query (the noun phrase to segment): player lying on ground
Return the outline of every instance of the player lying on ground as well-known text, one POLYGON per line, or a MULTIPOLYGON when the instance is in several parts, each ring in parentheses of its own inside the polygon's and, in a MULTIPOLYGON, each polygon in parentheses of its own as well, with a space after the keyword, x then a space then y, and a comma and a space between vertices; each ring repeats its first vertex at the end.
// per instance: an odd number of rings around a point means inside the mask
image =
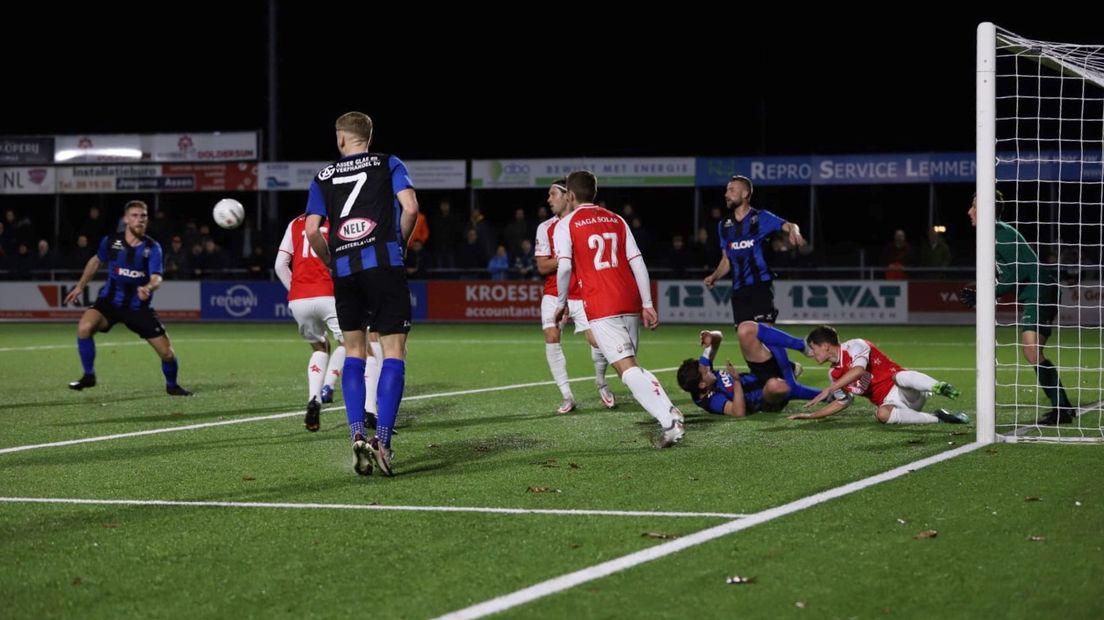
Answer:
POLYGON ((830 403, 813 413, 787 416, 790 420, 823 418, 837 413, 850 405, 855 395, 864 396, 877 406, 875 418, 885 424, 925 424, 939 422, 962 424, 970 422, 965 413, 952 414, 940 408, 932 414, 920 412, 930 392, 953 399, 961 394, 952 384, 939 381, 921 372, 904 369, 865 339, 853 339, 840 343, 836 330, 828 326, 820 326, 813 330, 806 339, 813 358, 820 364, 831 363, 830 376, 834 381, 804 406, 809 407, 826 400, 830 403))
POLYGON ((744 321, 737 328, 741 351, 751 372, 739 373, 728 360, 724 369, 714 370, 713 363, 723 339, 721 331, 701 331, 699 340, 705 348, 700 358, 684 360, 677 372, 679 386, 690 394, 696 405, 713 414, 741 417, 760 411, 781 411, 791 398, 810 399, 818 394, 817 390, 798 383, 796 377, 801 368, 788 359, 787 349, 805 352, 807 347, 803 341, 767 324, 744 321))

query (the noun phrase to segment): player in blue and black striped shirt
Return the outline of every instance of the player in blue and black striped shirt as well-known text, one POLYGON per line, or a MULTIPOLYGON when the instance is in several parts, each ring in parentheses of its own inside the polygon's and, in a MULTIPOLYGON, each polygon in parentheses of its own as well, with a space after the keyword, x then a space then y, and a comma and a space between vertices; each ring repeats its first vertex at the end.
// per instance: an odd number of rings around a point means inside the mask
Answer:
POLYGON ((788 350, 796 351, 808 356, 809 350, 804 341, 769 325, 748 321, 739 325, 737 330, 741 352, 751 372, 741 373, 729 362, 721 369, 714 369, 713 363, 723 338, 720 331, 701 331, 700 342, 706 348, 698 359, 686 359, 677 370, 677 380, 681 388, 690 394, 695 404, 712 414, 741 417, 760 411, 781 411, 792 398, 808 400, 817 396, 820 392, 796 381, 801 368, 789 360, 788 350))
POLYGON ((731 217, 718 223, 718 235, 722 251, 722 257, 715 271, 702 281, 707 288, 712 288, 717 280, 732 271, 733 289, 731 298, 734 325, 738 326, 744 321, 774 323, 778 313, 774 304, 773 275, 764 258, 764 246, 771 235, 779 231, 787 233, 791 244, 796 247, 804 246, 805 242, 797 225, 782 219, 769 211, 752 208, 750 203, 753 187, 750 178, 735 174, 727 184, 725 198, 727 208, 733 211, 731 217))
POLYGON ((176 396, 187 396, 192 393, 177 384, 178 362, 168 336, 156 312, 151 306, 153 293, 162 283, 162 251, 158 242, 145 235, 148 221, 148 207, 144 202, 135 200, 127 203, 125 209, 125 231, 104 236, 97 253, 89 259, 78 284, 65 298, 65 306, 74 303, 103 263, 107 264, 108 278, 92 307, 85 311, 79 322, 77 345, 84 373, 80 380, 69 383, 71 389, 80 390, 96 386, 94 333, 109 331, 117 322, 122 322, 133 332, 147 340, 161 358, 167 393, 176 396))

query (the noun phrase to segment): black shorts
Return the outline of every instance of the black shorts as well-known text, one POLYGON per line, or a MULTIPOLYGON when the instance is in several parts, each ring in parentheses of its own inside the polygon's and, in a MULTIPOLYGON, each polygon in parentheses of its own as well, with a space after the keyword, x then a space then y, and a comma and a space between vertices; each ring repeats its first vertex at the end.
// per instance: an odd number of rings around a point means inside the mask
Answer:
POLYGON ((746 286, 733 290, 731 298, 733 313, 734 325, 738 326, 741 322, 750 321, 769 323, 774 323, 779 311, 774 305, 773 285, 771 281, 766 281, 746 286))
POLYGON ((154 309, 148 307, 139 309, 121 308, 110 303, 103 299, 97 299, 91 307, 100 313, 107 319, 108 325, 102 332, 108 332, 117 323, 121 322, 130 330, 143 339, 150 339, 165 335, 165 329, 154 309))
POLYGON ((334 278, 335 303, 339 326, 343 331, 370 330, 384 335, 409 333, 411 326, 411 311, 410 294, 404 268, 379 267, 360 271, 344 277, 334 278))
POLYGON ((764 386, 770 379, 774 378, 785 379, 776 359, 772 358, 764 362, 755 362, 747 361, 748 368, 757 379, 760 387, 764 386))

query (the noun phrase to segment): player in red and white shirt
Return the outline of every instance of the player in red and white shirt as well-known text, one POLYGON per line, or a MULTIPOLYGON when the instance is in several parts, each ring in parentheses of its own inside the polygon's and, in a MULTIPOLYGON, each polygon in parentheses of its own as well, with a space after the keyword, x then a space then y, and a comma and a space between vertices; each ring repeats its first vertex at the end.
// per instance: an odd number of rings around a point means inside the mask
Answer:
MULTIPOLYGON (((550 185, 547 202, 553 214, 551 218, 540 223, 536 231, 535 255, 538 273, 546 276, 541 306, 541 317, 546 346, 546 358, 554 379, 562 394, 563 402, 557 412, 567 413, 575 409, 576 402, 569 384, 565 357, 560 343, 561 335, 560 323, 556 319, 558 289, 556 279, 558 263, 555 257, 553 236, 556 226, 567 213, 566 179, 559 179, 550 185)), ((591 345, 592 360, 595 366, 596 384, 600 397, 607 408, 612 408, 616 405, 614 396, 605 379, 608 363, 593 339, 580 295, 580 289, 576 278, 572 278, 568 299, 568 310, 575 324, 575 333, 585 333, 591 345)))
MULTIPOLYGON (((307 367, 308 389, 308 403, 304 423, 307 429, 313 432, 319 429, 321 402, 332 402, 335 383, 340 377, 345 358, 342 333, 337 321, 333 284, 329 269, 318 259, 305 236, 306 214, 297 217, 289 223, 277 254, 275 265, 276 274, 288 290, 288 306, 298 325, 299 334, 310 344, 313 351, 307 367), (331 356, 329 343, 326 333, 328 328, 338 343, 331 356)), ((323 236, 328 236, 328 227, 322 227, 323 236)))
POLYGON ((652 303, 650 279, 636 241, 623 218, 592 203, 596 196, 597 180, 590 171, 574 171, 567 178, 568 215, 557 224, 554 233, 554 248, 559 262, 557 274, 557 314, 564 311, 567 301, 567 292, 573 272, 579 279, 584 309, 596 344, 638 401, 660 424, 663 432, 656 446, 662 448, 669 447, 680 440, 684 434, 682 414, 671 402, 659 381, 651 373, 637 365, 638 333, 642 314, 646 328, 653 329, 658 326, 658 317, 652 303))
POLYGON ((835 414, 848 406, 856 395, 865 396, 877 407, 875 415, 879 422, 887 424, 926 424, 938 422, 964 424, 970 420, 964 413, 952 414, 940 408, 932 415, 920 411, 931 392, 953 399, 961 393, 949 383, 942 382, 918 371, 904 369, 867 340, 855 339, 840 343, 837 331, 830 326, 820 326, 813 330, 805 340, 818 364, 830 362, 832 383, 807 403, 806 408, 828 399, 829 403, 814 413, 791 415, 788 419, 815 419, 835 414))

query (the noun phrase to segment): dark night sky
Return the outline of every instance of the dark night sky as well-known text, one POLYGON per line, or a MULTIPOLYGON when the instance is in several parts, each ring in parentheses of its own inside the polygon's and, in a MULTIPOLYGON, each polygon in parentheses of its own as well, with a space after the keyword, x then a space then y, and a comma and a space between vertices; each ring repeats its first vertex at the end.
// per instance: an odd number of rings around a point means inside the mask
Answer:
MULTIPOLYGON (((377 125, 375 148, 411 159, 563 156, 784 154, 971 150, 973 143, 973 55, 975 26, 982 17, 1029 37, 1098 43, 1104 30, 1083 20, 941 11, 921 5, 903 5, 896 10, 928 12, 889 20, 876 29, 843 14, 811 15, 801 24, 743 13, 682 9, 687 15, 605 17, 564 7, 554 20, 508 16, 516 25, 495 30, 476 22, 481 10, 467 5, 456 14, 435 14, 430 24, 386 15, 369 8, 319 14, 320 3, 280 3, 278 13, 279 159, 314 160, 333 158, 332 121, 350 108, 370 113, 377 125)), ((9 17, 0 46, 5 61, 0 134, 161 132, 265 129, 266 123, 266 2, 159 5, 157 18, 140 4, 68 10, 24 8, 9 17), (99 12, 128 17, 117 22, 106 21, 99 12)))

